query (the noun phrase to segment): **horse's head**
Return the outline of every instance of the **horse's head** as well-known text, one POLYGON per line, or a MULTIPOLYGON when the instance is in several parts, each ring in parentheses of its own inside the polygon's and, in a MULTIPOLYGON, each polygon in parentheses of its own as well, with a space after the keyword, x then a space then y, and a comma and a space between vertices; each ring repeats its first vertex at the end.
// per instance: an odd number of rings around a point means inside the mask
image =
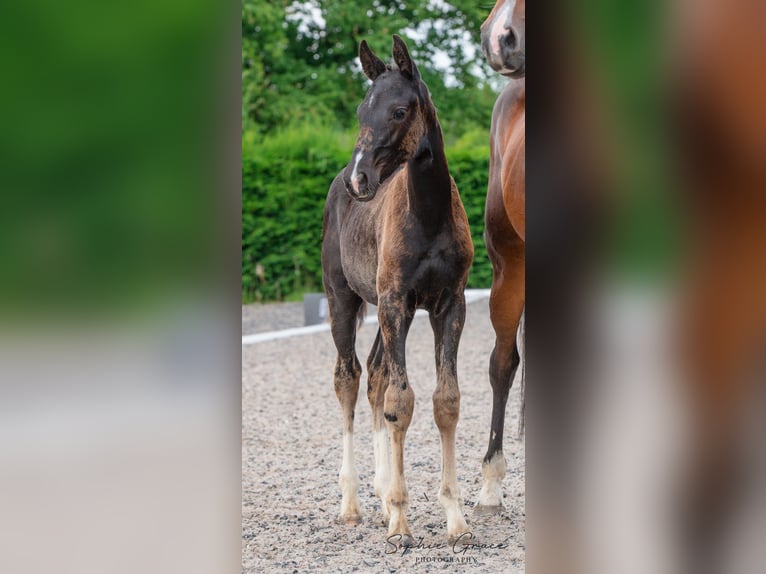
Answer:
POLYGON ((487 61, 493 69, 503 75, 518 78, 525 76, 525 0, 497 0, 496 4, 488 17, 481 26, 481 44, 487 61))
POLYGON ((359 56, 365 75, 373 82, 357 111, 360 131, 351 160, 342 173, 349 194, 356 200, 367 201, 373 199, 380 185, 404 163, 415 155, 419 143, 425 134, 433 109, 428 91, 402 39, 394 34, 393 39, 393 56, 398 69, 388 66, 374 54, 364 39, 360 45, 359 56))

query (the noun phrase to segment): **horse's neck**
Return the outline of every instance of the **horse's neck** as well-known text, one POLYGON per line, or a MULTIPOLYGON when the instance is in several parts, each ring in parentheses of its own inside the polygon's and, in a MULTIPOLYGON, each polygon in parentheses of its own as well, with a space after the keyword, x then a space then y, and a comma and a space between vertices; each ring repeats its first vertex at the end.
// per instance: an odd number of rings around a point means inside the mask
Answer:
POLYGON ((419 143, 419 147, 412 159, 408 161, 408 188, 409 208, 427 229, 437 231, 443 222, 451 213, 451 181, 444 149, 443 136, 438 122, 435 118, 426 134, 419 143))

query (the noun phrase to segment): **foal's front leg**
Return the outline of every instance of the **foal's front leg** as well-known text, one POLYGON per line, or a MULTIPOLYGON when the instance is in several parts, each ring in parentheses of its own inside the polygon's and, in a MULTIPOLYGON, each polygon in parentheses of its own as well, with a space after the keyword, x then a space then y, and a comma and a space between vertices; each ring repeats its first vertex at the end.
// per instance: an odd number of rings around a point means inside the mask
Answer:
POLYGON ((414 309, 409 309, 404 300, 397 298, 380 299, 379 320, 384 350, 384 360, 387 366, 388 379, 384 397, 384 416, 389 432, 391 448, 391 474, 386 497, 387 509, 390 514, 388 536, 401 535, 399 542, 403 545, 412 544, 412 538, 406 515, 408 507, 408 494, 405 480, 403 459, 405 435, 410 424, 414 407, 414 393, 407 379, 405 359, 405 341, 414 313, 414 309))
POLYGON ((338 352, 334 375, 334 384, 335 392, 341 407, 343 418, 343 455, 339 478, 339 484, 342 495, 340 521, 349 524, 358 524, 362 519, 358 496, 359 478, 354 462, 353 442, 354 412, 357 399, 361 371, 361 367, 355 352, 356 326, 357 313, 363 301, 355 294, 345 291, 342 297, 335 293, 327 293, 330 310, 332 336, 338 352))
POLYGON ((435 339, 435 354, 437 377, 437 385, 432 398, 435 422, 440 432, 442 451, 442 478, 439 499, 446 512, 448 540, 453 543, 469 530, 463 515, 463 503, 457 482, 456 473, 455 438, 460 406, 460 393, 458 385, 456 364, 458 347, 465 319, 465 298, 460 292, 450 306, 438 313, 431 313, 430 317, 435 339))

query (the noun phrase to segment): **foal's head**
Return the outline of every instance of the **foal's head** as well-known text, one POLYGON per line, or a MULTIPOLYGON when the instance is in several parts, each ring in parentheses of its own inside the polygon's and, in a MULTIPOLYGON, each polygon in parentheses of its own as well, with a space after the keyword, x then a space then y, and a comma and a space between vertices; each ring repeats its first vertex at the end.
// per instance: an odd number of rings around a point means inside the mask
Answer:
POLYGON ((503 75, 518 78, 525 76, 525 0, 497 0, 496 4, 488 17, 481 26, 481 42, 485 57, 492 68, 503 75))
POLYGON ((373 53, 365 40, 361 42, 359 54, 364 73, 373 82, 357 111, 360 131, 351 161, 344 170, 343 176, 348 192, 352 198, 362 201, 369 201, 374 197, 380 185, 402 165, 414 156, 422 139, 435 118, 435 112, 427 89, 402 39, 394 34, 393 39, 393 56, 398 69, 388 66, 373 53))

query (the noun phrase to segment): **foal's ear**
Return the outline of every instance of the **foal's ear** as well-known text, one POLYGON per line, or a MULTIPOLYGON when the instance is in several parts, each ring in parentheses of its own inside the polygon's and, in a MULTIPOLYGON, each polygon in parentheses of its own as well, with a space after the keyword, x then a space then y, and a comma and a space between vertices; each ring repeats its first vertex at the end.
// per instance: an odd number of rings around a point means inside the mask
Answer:
POLYGON ((363 71, 368 78, 373 81, 386 70, 386 66, 383 61, 375 55, 369 47, 366 41, 362 39, 359 49, 359 56, 363 71))
POLYGON ((393 54, 394 60, 398 67, 401 73, 410 79, 419 79, 419 73, 415 64, 412 60, 410 56, 406 45, 400 36, 393 34, 393 54))

